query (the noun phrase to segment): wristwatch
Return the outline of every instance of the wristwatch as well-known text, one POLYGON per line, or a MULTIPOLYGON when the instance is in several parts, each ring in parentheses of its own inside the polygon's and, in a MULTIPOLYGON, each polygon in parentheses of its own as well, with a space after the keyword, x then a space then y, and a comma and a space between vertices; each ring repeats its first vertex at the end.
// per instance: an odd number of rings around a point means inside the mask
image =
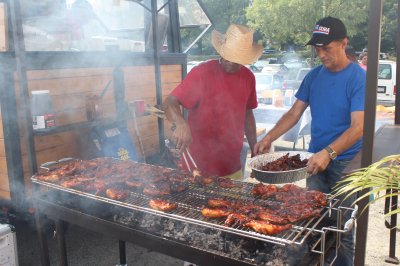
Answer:
POLYGON ((325 147, 325 149, 328 153, 331 160, 335 160, 337 156, 336 150, 335 152, 330 146, 326 146, 328 147, 325 147))

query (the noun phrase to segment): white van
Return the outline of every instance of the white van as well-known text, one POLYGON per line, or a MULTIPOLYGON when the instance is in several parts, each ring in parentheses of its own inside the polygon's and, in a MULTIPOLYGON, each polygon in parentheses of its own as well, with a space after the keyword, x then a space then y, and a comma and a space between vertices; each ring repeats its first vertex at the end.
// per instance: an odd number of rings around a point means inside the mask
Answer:
POLYGON ((379 62, 378 77, 377 100, 383 102, 394 103, 395 99, 396 91, 396 62, 387 60, 380 60, 379 62))

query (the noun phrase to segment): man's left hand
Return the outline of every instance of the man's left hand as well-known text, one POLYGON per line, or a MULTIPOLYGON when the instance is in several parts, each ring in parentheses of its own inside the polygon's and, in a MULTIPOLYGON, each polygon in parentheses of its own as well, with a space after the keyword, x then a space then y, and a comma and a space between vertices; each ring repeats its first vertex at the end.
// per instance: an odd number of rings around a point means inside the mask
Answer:
POLYGON ((329 164, 331 159, 330 158, 328 153, 325 149, 317 153, 310 157, 310 158, 307 165, 307 172, 313 175, 317 174, 325 170, 329 164))

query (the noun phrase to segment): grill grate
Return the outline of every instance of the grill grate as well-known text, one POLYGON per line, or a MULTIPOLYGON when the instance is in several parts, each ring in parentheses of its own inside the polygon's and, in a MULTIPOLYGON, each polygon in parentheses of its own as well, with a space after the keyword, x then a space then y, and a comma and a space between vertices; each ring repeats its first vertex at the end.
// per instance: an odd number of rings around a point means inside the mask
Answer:
POLYGON ((258 233, 239 225, 228 227, 224 225, 224 219, 209 219, 201 215, 201 209, 207 205, 207 200, 211 198, 219 198, 223 197, 229 200, 238 200, 268 203, 269 200, 256 199, 250 194, 254 184, 236 181, 232 181, 239 186, 238 188, 222 188, 216 185, 210 185, 205 187, 192 184, 189 185, 189 189, 179 193, 173 194, 162 198, 177 204, 179 208, 167 213, 149 208, 149 201, 152 197, 136 192, 131 192, 128 198, 123 201, 119 201, 73 189, 63 187, 59 185, 38 180, 32 176, 32 181, 37 184, 45 187, 74 194, 84 197, 131 209, 172 219, 223 231, 229 233, 245 237, 281 245, 292 244, 302 245, 312 232, 321 232, 316 228, 323 219, 329 217, 332 209, 338 205, 338 200, 328 195, 329 202, 328 206, 322 209, 320 217, 302 221, 297 223, 289 230, 284 231, 277 235, 271 236, 258 233))

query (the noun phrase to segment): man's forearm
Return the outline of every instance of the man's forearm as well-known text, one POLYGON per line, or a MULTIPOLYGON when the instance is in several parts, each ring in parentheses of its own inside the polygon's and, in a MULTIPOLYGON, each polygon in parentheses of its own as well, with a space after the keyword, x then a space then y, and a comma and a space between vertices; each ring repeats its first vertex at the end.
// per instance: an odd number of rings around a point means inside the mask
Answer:
POLYGON ((342 135, 332 143, 329 146, 339 155, 348 149, 352 146, 361 138, 363 134, 362 129, 358 128, 354 128, 350 127, 349 129, 342 133, 342 135))
POLYGON ((245 134, 251 151, 252 157, 255 143, 257 142, 256 129, 256 125, 254 115, 252 111, 253 110, 247 110, 246 114, 245 127, 245 134))

